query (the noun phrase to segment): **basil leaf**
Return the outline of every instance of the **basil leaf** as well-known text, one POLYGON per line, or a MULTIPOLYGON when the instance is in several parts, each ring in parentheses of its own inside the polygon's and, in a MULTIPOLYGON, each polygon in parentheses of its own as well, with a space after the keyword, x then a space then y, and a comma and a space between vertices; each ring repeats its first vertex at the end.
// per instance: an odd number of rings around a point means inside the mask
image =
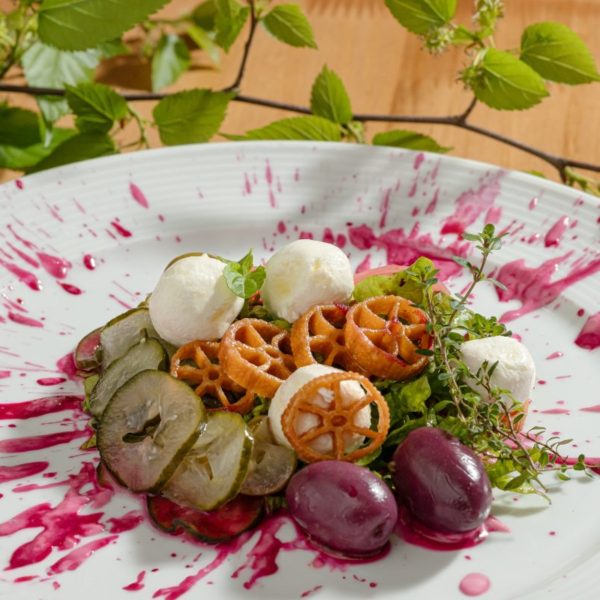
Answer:
POLYGON ((563 24, 551 22, 544 22, 529 26, 523 32, 521 40, 521 60, 527 64, 543 77, 548 80, 574 85, 599 81, 600 77, 593 56, 581 38, 573 31, 563 24))
POLYGON ((264 127, 246 132, 246 135, 225 135, 228 139, 237 140, 303 140, 326 141, 341 141, 341 127, 337 124, 323 118, 315 116, 305 116, 303 117, 295 117, 283 119, 272 123, 264 127))
POLYGON ((241 5, 237 0, 215 0, 216 11, 215 26, 217 34, 215 40, 217 44, 227 52, 231 47, 238 37, 244 25, 250 14, 250 9, 241 5))
POLYGON ((353 117, 350 100, 344 85, 340 77, 325 65, 312 86, 311 97, 311 110, 313 114, 343 125, 349 123, 353 117))
POLYGON ((185 43, 179 36, 172 34, 166 34, 161 37, 152 59, 152 87, 153 91, 157 91, 174 83, 182 73, 186 71, 190 63, 190 56, 189 51, 185 43))
POLYGON ((153 110, 153 116, 158 127, 161 141, 166 145, 183 144, 208 141, 218 130, 225 117, 226 111, 233 94, 224 92, 213 92, 209 90, 194 89, 177 93, 162 99, 153 110))
POLYGON ((373 137, 372 144, 380 146, 389 146, 409 149, 442 153, 448 152, 452 148, 442 146, 431 137, 420 133, 408 130, 394 130, 377 134, 373 137))
POLYGON ((266 275, 265 267, 260 266, 253 270, 253 258, 252 250, 239 262, 229 262, 222 273, 229 288, 235 295, 244 299, 248 299, 260 290, 264 282, 266 275))
POLYGON ((79 130, 89 132, 93 131, 107 133, 112 127, 114 122, 125 118, 129 112, 126 101, 111 88, 105 85, 96 83, 81 83, 77 87, 66 85, 66 97, 70 107, 76 116, 76 125, 79 130))
POLYGON ((277 39, 282 42, 295 47, 304 47, 317 48, 312 28, 309 22, 299 6, 292 4, 283 4, 275 7, 263 18, 262 22, 267 31, 277 39))
POLYGON ((5 104, 0 104, 0 145, 5 145, 21 147, 27 147, 42 141, 41 138, 39 120, 37 114, 31 111, 15 107, 9 107, 5 104))
POLYGON ((41 41, 64 50, 83 50, 94 47, 100 43, 114 39, 166 4, 167 0, 130 0, 126 2, 119 2, 113 0, 43 0, 38 15, 38 30, 41 41))
POLYGON ((95 132, 87 132, 75 135, 54 148, 52 152, 28 171, 32 173, 66 164, 113 154, 117 152, 113 142, 105 133, 95 132))
POLYGON ((392 14, 407 30, 420 35, 425 35, 433 29, 446 25, 455 15, 457 0, 385 0, 386 5, 392 14))
POLYGON ((478 66, 465 71, 467 84, 473 91, 478 99, 493 108, 503 110, 520 110, 532 107, 540 102, 548 93, 543 78, 529 66, 510 53, 492 48, 488 48, 478 66))
MULTIPOLYGON (((64 89, 65 84, 73 85, 92 80, 95 69, 100 60, 100 52, 96 50, 90 50, 83 52, 64 52, 36 41, 23 55, 22 64, 27 82, 32 86, 64 89)), ((68 104, 65 98, 45 96, 37 99, 46 122, 52 123, 68 112, 68 104)))
POLYGON ((38 163, 47 156, 52 153, 55 148, 70 137, 77 133, 74 129, 53 128, 51 135, 50 140, 46 142, 40 141, 29 146, 4 145, 0 143, 0 168, 5 168, 22 171, 27 171, 38 163))

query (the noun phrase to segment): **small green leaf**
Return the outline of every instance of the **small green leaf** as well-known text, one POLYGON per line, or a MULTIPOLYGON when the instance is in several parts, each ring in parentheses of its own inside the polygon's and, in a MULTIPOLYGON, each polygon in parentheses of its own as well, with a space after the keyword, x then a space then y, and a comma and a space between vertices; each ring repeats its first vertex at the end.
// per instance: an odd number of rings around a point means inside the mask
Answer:
POLYGON ((160 101, 153 110, 153 116, 158 127, 161 141, 166 145, 184 144, 208 141, 219 129, 225 117, 226 111, 233 94, 224 92, 215 92, 204 89, 195 89, 177 93, 167 97, 160 101))
POLYGON ((322 117, 343 125, 349 123, 353 117, 350 100, 344 85, 340 77, 325 65, 312 86, 311 97, 311 110, 314 115, 322 117))
MULTIPOLYGON (((26 79, 30 86, 56 88, 63 89, 66 84, 73 85, 92 80, 95 69, 101 58, 99 51, 95 49, 82 52, 64 52, 36 41, 22 56, 22 63, 26 79)), ((64 98, 45 96, 38 99, 38 103, 47 123, 52 123, 68 112, 68 104, 64 98)))
POLYGON ((302 140, 327 141, 341 141, 341 127, 337 124, 323 118, 315 116, 305 116, 288 118, 273 122, 261 128, 249 131, 244 135, 225 135, 226 138, 234 140, 302 140))
POLYGON ((100 43, 97 48, 101 55, 103 59, 108 59, 120 56, 131 54, 130 48, 124 43, 122 39, 117 38, 115 39, 100 43))
POLYGON ((88 132, 86 133, 81 133, 69 138, 58 146, 46 157, 29 170, 31 173, 83 160, 114 154, 116 151, 113 141, 106 134, 97 132, 88 132))
POLYGON ((212 34, 210 34, 200 26, 190 25, 186 31, 189 36, 196 45, 207 53, 214 64, 219 64, 221 56, 219 47, 214 40, 212 34))
POLYGON ((436 28, 442 27, 451 21, 456 12, 457 0, 385 0, 386 5, 394 17, 407 29, 412 32, 420 35, 424 35, 436 28))
POLYGON ((235 295, 244 299, 248 299, 258 292, 263 285, 266 275, 265 267, 259 266, 253 270, 253 255, 251 250, 238 262, 229 261, 223 272, 224 277, 228 287, 235 295))
POLYGON ((448 152, 451 148, 442 146, 431 137, 420 133, 408 130, 394 130, 377 134, 374 137, 372 143, 379 146, 388 146, 406 148, 416 150, 435 152, 442 153, 448 152))
POLYGON ((280 41, 295 47, 304 47, 317 48, 312 28, 309 22, 299 6, 292 4, 283 4, 274 7, 262 20, 264 26, 270 34, 280 41))
POLYGON ((152 87, 153 91, 157 91, 174 83, 182 73, 186 71, 190 63, 190 56, 189 51, 185 43, 179 36, 172 34, 166 34, 161 37, 152 59, 152 87))
POLYGON ((492 48, 488 48, 478 66, 467 69, 464 73, 465 82, 474 92, 478 99, 493 108, 503 110, 520 110, 529 108, 539 103, 548 93, 543 78, 529 66, 510 53, 492 48))
POLYGON ((0 104, 0 145, 5 145, 21 147, 28 147, 41 141, 40 130, 38 115, 31 111, 15 107, 9 107, 5 104, 0 104))
POLYGON ((217 9, 215 0, 205 0, 198 5, 192 12, 192 19, 196 25, 206 31, 213 31, 215 28, 215 22, 217 15, 217 9))
POLYGON ((0 168, 6 168, 21 171, 27 171, 47 156, 60 144, 77 133, 74 129, 53 128, 49 141, 45 143, 40 140, 36 143, 30 146, 22 147, 11 145, 0 145, 0 168))
POLYGON ((166 4, 167 0, 130 0, 124 3, 117 0, 43 0, 38 15, 38 30, 41 41, 64 50, 83 50, 97 46, 99 43, 111 40, 119 36, 166 4))
POLYGON ((238 37, 244 25, 250 14, 250 9, 241 5, 237 0, 215 0, 216 11, 215 26, 217 34, 215 40, 217 44, 227 52, 231 47, 238 37))
POLYGON ((66 96, 70 107, 76 116, 76 124, 78 129, 83 132, 108 132, 115 122, 125 118, 129 112, 126 101, 111 88, 105 85, 96 83, 81 83, 77 87, 66 85, 66 96))
POLYGON ((521 60, 526 63, 547 80, 574 85, 599 81, 600 77, 592 54, 581 38, 573 31, 562 23, 544 22, 529 26, 523 32, 521 40, 521 60))

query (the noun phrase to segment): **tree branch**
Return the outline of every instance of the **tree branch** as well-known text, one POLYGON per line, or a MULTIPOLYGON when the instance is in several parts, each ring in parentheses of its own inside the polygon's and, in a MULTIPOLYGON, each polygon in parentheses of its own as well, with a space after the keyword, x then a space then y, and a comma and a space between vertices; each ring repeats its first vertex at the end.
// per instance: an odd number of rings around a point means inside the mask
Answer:
POLYGON ((255 0, 248 0, 248 4, 250 9, 250 26, 248 36, 244 48, 242 57, 236 78, 232 84, 224 89, 223 91, 236 91, 240 88, 244 75, 252 44, 258 23, 256 13, 255 0))

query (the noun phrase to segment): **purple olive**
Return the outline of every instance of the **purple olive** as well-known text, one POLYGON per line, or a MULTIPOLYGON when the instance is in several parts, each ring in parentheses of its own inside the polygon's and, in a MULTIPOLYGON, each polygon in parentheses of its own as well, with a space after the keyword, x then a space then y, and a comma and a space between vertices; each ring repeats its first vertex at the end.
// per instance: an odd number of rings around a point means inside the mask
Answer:
POLYGON ((385 483, 367 469, 351 463, 339 461, 325 461, 308 465, 293 476, 287 487, 286 498, 291 515, 315 542, 347 556, 366 556, 374 554, 382 548, 388 540, 397 521, 397 505, 392 493, 385 483))
POLYGON ((393 457, 394 469, 394 476, 399 502, 405 505, 412 516, 432 530, 444 532, 461 532, 470 531, 482 525, 490 511, 492 499, 492 491, 490 482, 481 460, 473 451, 461 443, 458 439, 439 429, 431 427, 424 427, 412 431, 397 449, 393 457))

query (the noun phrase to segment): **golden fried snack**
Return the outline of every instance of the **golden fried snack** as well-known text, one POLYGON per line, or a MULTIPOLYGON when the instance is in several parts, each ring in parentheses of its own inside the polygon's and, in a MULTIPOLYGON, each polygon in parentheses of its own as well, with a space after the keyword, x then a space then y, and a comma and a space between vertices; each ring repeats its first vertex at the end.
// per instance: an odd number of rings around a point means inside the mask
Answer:
POLYGON ((424 312, 402 297, 389 295, 370 298, 351 307, 348 312, 344 329, 345 343, 356 362, 370 375, 399 380, 410 378, 424 369, 428 361, 427 357, 416 352, 420 349, 429 349, 432 340, 427 331, 427 318, 424 312))
POLYGON ((381 394, 367 378, 359 374, 350 372, 339 372, 316 377, 300 388, 291 398, 282 416, 282 427, 284 433, 301 460, 308 462, 315 462, 323 460, 333 460, 354 461, 374 451, 383 444, 389 429, 390 421, 389 409, 387 403, 381 394), (360 411, 374 404, 377 410, 377 423, 375 430, 360 424, 360 411), (365 393, 357 400, 348 402, 348 388, 342 389, 343 382, 357 382, 365 393), (315 420, 316 424, 304 431, 299 431, 298 424, 306 415, 315 420), (328 449, 316 448, 314 443, 321 438, 329 439, 328 449), (361 443, 365 437, 369 440, 365 446, 361 443), (355 448, 357 438, 360 446, 355 448))
POLYGON ((317 305, 312 307, 298 318, 294 323, 291 330, 291 346, 294 359, 297 367, 305 366, 319 362, 329 366, 336 365, 346 370, 361 371, 360 367, 354 361, 345 344, 343 329, 346 319, 348 307, 340 305, 330 304, 332 305, 317 305), (318 361, 314 355, 318 355, 322 360, 318 361))
POLYGON ((258 395, 270 398, 274 395, 280 385, 296 368, 291 352, 289 336, 287 331, 271 323, 258 319, 246 318, 234 322, 226 331, 221 341, 219 351, 219 360, 226 374, 235 382, 258 395))
POLYGON ((254 404, 255 394, 237 384, 225 374, 223 367, 219 363, 218 358, 219 342, 196 340, 181 346, 172 357, 170 371, 171 375, 193 386, 196 394, 203 398, 207 396, 216 399, 223 409, 243 414, 251 410, 254 404))

